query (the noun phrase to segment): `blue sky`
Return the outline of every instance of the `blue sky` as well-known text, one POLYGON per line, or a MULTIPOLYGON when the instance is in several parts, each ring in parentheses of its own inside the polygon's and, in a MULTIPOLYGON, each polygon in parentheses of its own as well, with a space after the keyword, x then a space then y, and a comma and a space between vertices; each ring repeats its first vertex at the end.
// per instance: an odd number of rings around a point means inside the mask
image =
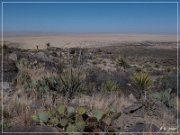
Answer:
POLYGON ((94 32, 98 32, 102 33, 107 32, 114 33, 112 32, 121 33, 176 33, 177 11, 177 7, 176 3, 172 3, 148 4, 101 4, 91 4, 87 3, 79 4, 26 4, 14 4, 4 3, 4 32, 66 32, 78 32, 83 33, 94 32))

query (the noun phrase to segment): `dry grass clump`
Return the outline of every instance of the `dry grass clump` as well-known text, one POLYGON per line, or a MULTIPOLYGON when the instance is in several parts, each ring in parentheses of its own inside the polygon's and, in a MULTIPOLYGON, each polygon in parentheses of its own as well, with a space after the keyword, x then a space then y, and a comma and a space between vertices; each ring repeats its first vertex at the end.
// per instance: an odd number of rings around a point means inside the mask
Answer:
POLYGON ((30 75, 32 79, 37 79, 35 80, 42 79, 44 77, 48 77, 57 76, 57 73, 55 72, 50 72, 50 71, 45 69, 45 63, 36 61, 35 59, 35 61, 31 61, 27 59, 23 58, 19 60, 16 63, 16 65, 19 70, 19 72, 24 72, 30 75))
POLYGON ((119 112, 123 110, 125 108, 133 104, 136 100, 135 98, 131 96, 127 97, 122 94, 123 93, 118 92, 104 93, 100 92, 98 93, 94 93, 90 96, 84 95, 79 96, 81 97, 75 97, 75 99, 70 103, 76 104, 82 106, 87 106, 87 107, 92 109, 94 108, 99 109, 105 111, 105 112, 111 110, 109 109, 114 109, 119 112))

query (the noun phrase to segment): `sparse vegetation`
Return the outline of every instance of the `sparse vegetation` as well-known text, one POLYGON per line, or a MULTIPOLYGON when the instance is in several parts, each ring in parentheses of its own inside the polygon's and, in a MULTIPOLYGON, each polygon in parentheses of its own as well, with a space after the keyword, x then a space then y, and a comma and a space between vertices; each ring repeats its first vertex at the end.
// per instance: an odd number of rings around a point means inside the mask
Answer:
MULTIPOLYGON (((150 124, 154 126, 148 129, 141 127, 143 131, 155 130, 161 132, 161 126, 172 127, 176 124, 176 107, 175 102, 177 94, 177 83, 176 62, 172 60, 176 59, 175 51, 163 49, 160 51, 150 47, 146 48, 141 46, 131 47, 120 46, 96 48, 56 48, 47 43, 47 49, 42 50, 37 47, 38 51, 30 50, 26 50, 8 47, 5 51, 4 62, 4 80, 8 80, 4 85, 3 97, 4 109, 4 130, 9 131, 22 131, 15 127, 20 124, 20 128, 25 129, 25 127, 43 127, 58 130, 55 132, 120 132, 133 132, 140 129, 138 122, 142 125, 150 124), (17 61, 9 60, 9 55, 14 52, 17 56, 17 61), (8 78, 15 78, 9 82, 8 78), (127 57, 118 57, 120 55, 127 57)), ((33 128, 27 131, 33 131, 33 128)))

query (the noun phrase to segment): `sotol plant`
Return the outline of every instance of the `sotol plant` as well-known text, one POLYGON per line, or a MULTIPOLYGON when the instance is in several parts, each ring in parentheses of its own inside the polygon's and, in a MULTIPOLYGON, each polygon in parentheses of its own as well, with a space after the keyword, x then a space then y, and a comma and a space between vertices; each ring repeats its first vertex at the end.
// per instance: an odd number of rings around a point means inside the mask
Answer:
POLYGON ((141 98, 142 98, 143 94, 144 96, 146 101, 147 97, 147 92, 150 88, 152 84, 152 81, 150 77, 147 73, 138 72, 138 73, 133 74, 132 79, 132 81, 135 87, 139 90, 141 98))

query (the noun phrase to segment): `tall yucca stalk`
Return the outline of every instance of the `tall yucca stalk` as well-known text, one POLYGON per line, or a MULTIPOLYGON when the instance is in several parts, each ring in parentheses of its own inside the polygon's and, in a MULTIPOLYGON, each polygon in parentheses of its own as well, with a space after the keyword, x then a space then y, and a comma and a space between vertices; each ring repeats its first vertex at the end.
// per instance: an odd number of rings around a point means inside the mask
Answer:
POLYGON ((139 72, 141 73, 134 73, 132 77, 132 81, 135 86, 140 92, 141 98, 143 94, 145 97, 145 101, 147 98, 147 90, 149 90, 152 84, 152 81, 150 77, 147 73, 143 73, 139 72))

